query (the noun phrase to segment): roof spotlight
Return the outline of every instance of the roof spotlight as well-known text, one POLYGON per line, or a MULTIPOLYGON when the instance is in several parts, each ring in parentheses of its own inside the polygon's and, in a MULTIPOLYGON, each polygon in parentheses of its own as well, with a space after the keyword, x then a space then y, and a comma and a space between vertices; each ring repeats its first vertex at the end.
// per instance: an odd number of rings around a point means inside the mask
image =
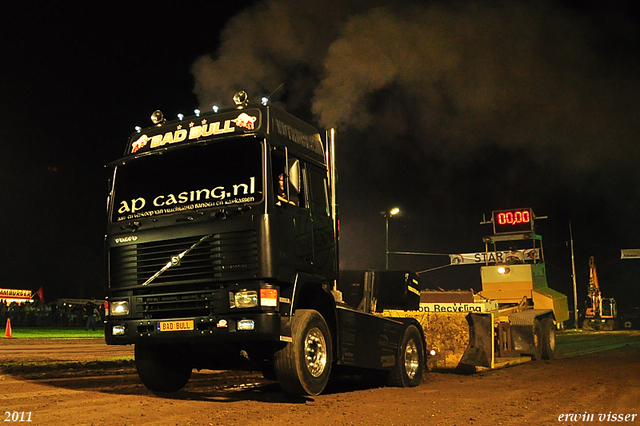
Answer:
POLYGON ((262 105, 266 106, 268 103, 268 98, 266 97, 262 97, 261 101, 262 105))
POLYGON ((178 114, 177 115, 178 119, 182 121, 184 117, 185 116, 181 113, 180 113, 178 114))
POLYGON ((219 109, 220 108, 216 105, 214 105, 213 104, 212 109, 214 112, 215 113, 217 113, 219 109))
POLYGON ((143 129, 139 126, 135 126, 135 130, 137 133, 141 133, 141 129, 143 129))
POLYGON ((153 112, 151 116, 151 121, 155 124, 159 125, 165 122, 166 121, 164 117, 162 112, 159 110, 157 110, 153 112))
POLYGON ((239 91, 234 95, 233 99, 238 109, 241 109, 249 104, 248 94, 244 91, 239 91))
POLYGON ((197 117, 199 117, 201 112, 199 109, 195 109, 194 112, 197 117))

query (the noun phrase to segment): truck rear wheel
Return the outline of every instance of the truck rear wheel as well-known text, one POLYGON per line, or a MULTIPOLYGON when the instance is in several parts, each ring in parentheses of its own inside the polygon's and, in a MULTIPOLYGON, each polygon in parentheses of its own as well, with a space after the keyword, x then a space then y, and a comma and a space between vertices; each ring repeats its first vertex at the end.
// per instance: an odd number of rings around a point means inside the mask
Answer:
POLYGON ((323 391, 328 381, 332 365, 332 341, 328 326, 321 314, 314 310, 297 310, 292 320, 292 341, 274 354, 274 368, 278 381, 285 392, 294 395, 318 395, 323 391))
POLYGON ((181 359, 183 358, 174 351, 163 346, 145 345, 135 344, 135 361, 137 372, 143 384, 150 390, 154 392, 174 392, 179 390, 184 387, 189 380, 192 372, 192 367, 181 359))
POLYGON ((394 367, 390 373, 387 384, 391 386, 402 387, 414 387, 420 384, 424 369, 424 346, 422 336, 415 325, 409 325, 405 330, 399 349, 399 353, 394 367))
POLYGON ((547 317, 540 322, 542 330, 542 359, 552 359, 555 357, 556 343, 556 328, 553 320, 551 317, 547 317))

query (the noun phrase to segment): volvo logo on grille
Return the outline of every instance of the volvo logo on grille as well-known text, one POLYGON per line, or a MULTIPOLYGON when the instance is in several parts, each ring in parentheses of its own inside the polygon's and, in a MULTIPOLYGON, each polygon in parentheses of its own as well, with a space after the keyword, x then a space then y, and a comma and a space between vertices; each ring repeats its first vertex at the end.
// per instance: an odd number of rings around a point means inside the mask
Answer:
POLYGON ((133 235, 131 236, 115 238, 115 242, 116 244, 130 242, 136 241, 138 238, 137 236, 133 236, 133 235))
POLYGON ((244 263, 242 264, 237 264, 221 265, 221 269, 233 269, 248 268, 248 264, 244 263))

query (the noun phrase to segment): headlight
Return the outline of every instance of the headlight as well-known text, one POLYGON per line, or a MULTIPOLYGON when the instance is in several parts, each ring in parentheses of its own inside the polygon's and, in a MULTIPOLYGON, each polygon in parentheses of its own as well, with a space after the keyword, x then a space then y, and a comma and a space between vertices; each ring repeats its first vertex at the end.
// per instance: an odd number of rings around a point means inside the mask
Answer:
POLYGON ((109 311, 111 315, 116 316, 128 315, 130 311, 129 305, 129 301, 111 301, 109 304, 109 311))
POLYGON ((124 336, 126 333, 126 327, 123 325, 114 325, 112 328, 112 335, 115 336, 124 336))
POLYGON ((243 290, 235 293, 234 296, 234 306, 237 308, 247 308, 256 307, 258 304, 258 292, 254 290, 243 290))
POLYGON ((243 319, 237 322, 237 330, 240 331, 248 331, 253 330, 255 329, 255 325, 254 320, 250 319, 243 319))

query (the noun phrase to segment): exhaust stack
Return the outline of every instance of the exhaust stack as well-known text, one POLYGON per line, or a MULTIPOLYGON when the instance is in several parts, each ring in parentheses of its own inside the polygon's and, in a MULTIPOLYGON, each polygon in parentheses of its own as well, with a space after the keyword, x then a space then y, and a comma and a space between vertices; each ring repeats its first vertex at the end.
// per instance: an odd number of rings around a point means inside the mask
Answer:
POLYGON ((341 300, 341 293, 338 297, 337 282, 337 277, 339 273, 339 228, 338 209, 336 189, 337 178, 336 155, 336 145, 335 147, 336 131, 335 127, 326 131, 326 163, 328 171, 328 178, 330 195, 330 207, 331 217, 333 224, 333 228, 335 248, 335 264, 336 278, 333 284, 333 292, 336 300, 341 300))

